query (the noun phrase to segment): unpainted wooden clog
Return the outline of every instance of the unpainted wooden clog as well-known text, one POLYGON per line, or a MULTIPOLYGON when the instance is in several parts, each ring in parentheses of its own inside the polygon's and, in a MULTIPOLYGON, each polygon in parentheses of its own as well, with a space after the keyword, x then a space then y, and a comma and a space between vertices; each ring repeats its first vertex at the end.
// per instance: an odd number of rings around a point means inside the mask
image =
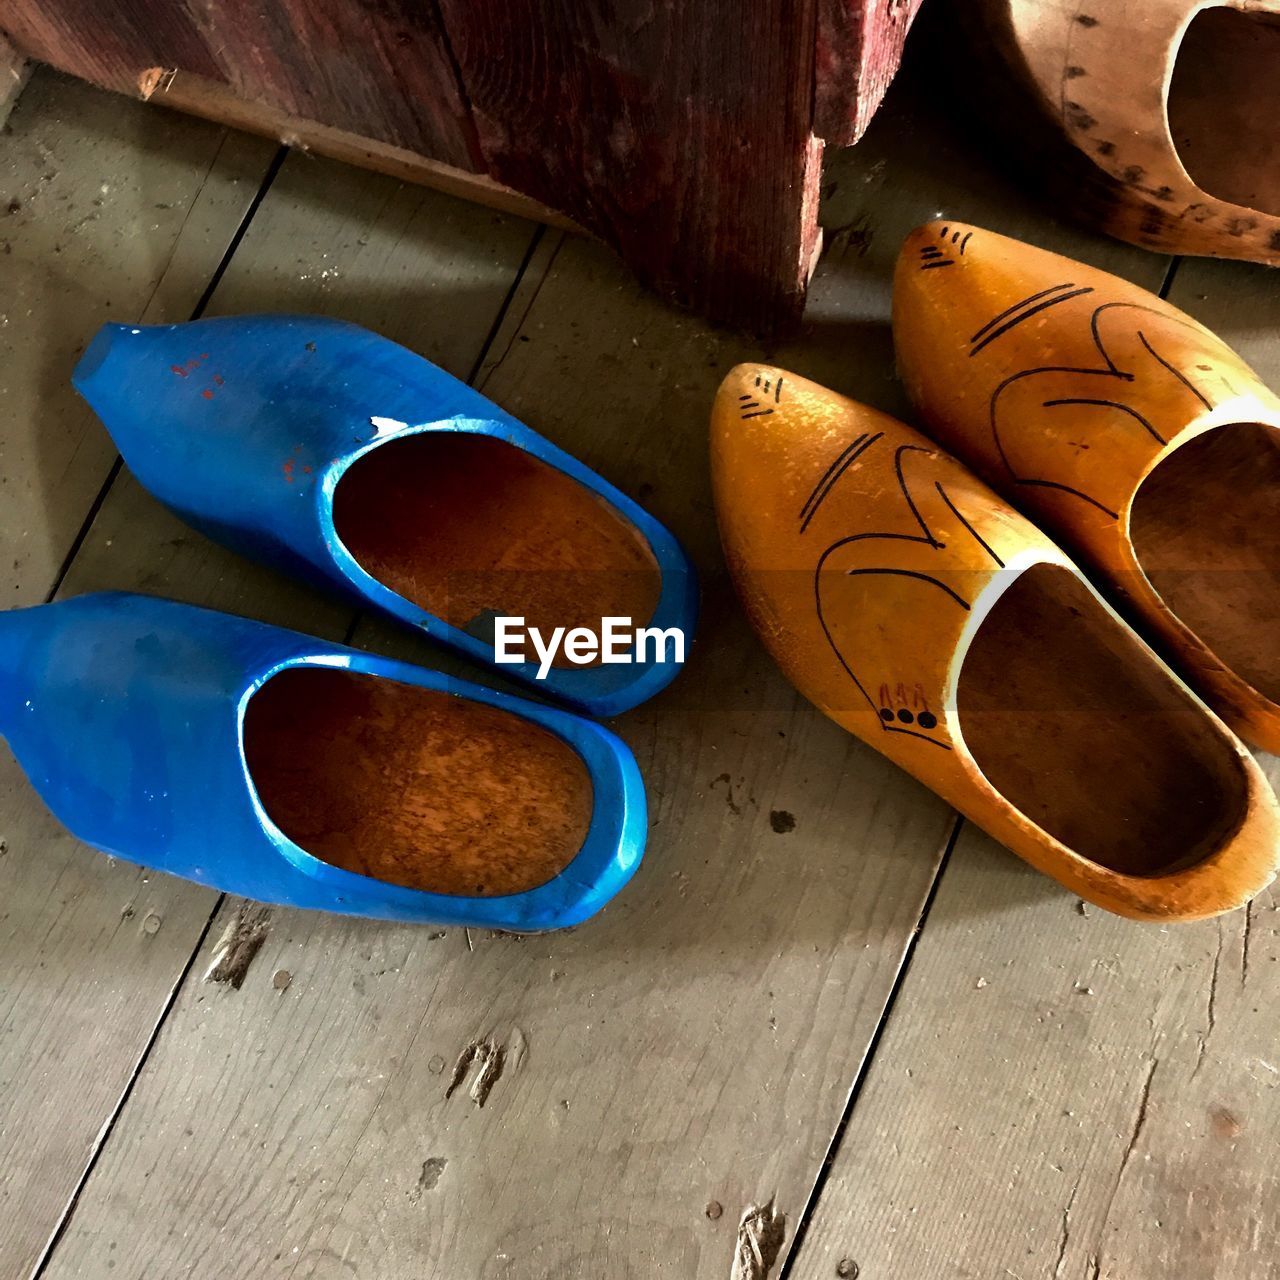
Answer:
POLYGON ((1063 5, 1059 0, 963 0, 952 7, 957 20, 971 28, 971 49, 981 68, 966 80, 994 97, 999 116, 1022 140, 1016 159, 1022 172, 1037 172, 1057 203, 1110 234, 1162 252, 1242 258, 1280 264, 1280 136, 1274 123, 1280 110, 1280 0, 1096 0, 1063 5))
POLYGON ((910 234, 897 261, 894 296, 894 331, 899 371, 928 431, 1072 552, 1116 593, 1126 612, 1240 736, 1271 751, 1280 751, 1280 402, 1221 340, 1176 308, 1121 278, 970 225, 933 223, 910 234))
POLYGON ((630 750, 604 727, 564 711, 407 664, 245 619, 138 595, 106 592, 0 614, 0 732, 51 811, 77 838, 128 861, 266 902, 399 921, 538 931, 580 923, 623 888, 639 864, 647 831, 643 784, 630 750))
POLYGON ((727 376, 713 409, 711 444, 715 500, 726 557, 750 619, 788 678, 825 713, 920 779, 1013 851, 1084 898, 1123 915, 1156 920, 1193 919, 1239 907, 1272 881, 1280 858, 1280 809, 1266 780, 1246 749, 1105 603, 1064 553, 963 466, 906 425, 780 369, 744 364, 727 376))

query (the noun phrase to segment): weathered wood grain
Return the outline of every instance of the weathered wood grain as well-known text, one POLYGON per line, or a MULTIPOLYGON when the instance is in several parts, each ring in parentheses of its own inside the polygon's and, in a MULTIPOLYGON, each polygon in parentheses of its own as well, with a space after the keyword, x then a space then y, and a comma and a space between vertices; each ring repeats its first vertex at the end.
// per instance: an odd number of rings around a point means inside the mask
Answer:
MULTIPOLYGON (((1273 1137, 1280 1122, 1280 1072, 1273 1013, 1280 990, 1280 921, 1274 892, 1217 921, 1163 928, 1129 923, 1079 904, 967 827, 944 874, 925 930, 793 1270, 794 1280, 826 1280, 846 1258, 865 1276, 1073 1278, 1080 1280, 1161 1280, 1173 1276, 1266 1280, 1275 1276, 1280 1240, 1280 1198, 1273 1137)), ((1186 259, 1179 264, 1168 298, 1223 335, 1273 386, 1280 385, 1280 298, 1266 269, 1186 259)), ((1266 760, 1273 783, 1280 780, 1280 766, 1266 760)))
POLYGON ((816 11, 813 0, 753 0, 747 13, 736 0, 712 0, 656 6, 644 0, 601 3, 596 0, 510 0, 502 6, 477 5, 468 0, 440 0, 440 8, 488 170, 498 180, 558 208, 617 249, 645 283, 722 323, 769 333, 793 327, 801 312, 814 240, 821 144, 811 135, 816 11))
POLYGON ((410 0, 365 0, 336 3, 288 0, 266 6, 244 0, 220 0, 215 4, 150 3, 146 0, 9 0, 0 21, 15 45, 29 55, 116 91, 134 95, 140 74, 155 67, 202 76, 228 85, 239 98, 416 151, 459 168, 475 168, 474 131, 433 5, 410 0))
POLYGON ((5 608, 44 599, 110 469, 115 450, 68 382, 78 354, 102 321, 177 321, 189 317, 256 193, 274 152, 270 145, 204 123, 167 115, 157 118, 138 107, 46 71, 34 76, 0 139, 0 238, 5 274, 0 310, 0 545, 9 584, 5 608))
POLYGON ((897 70, 907 36, 921 0, 818 0, 815 69, 814 132, 830 147, 850 146, 862 137, 897 70))
POLYGON ((1271 1015, 1280 945, 1272 896, 1219 921, 1164 928, 1135 925, 1078 904, 968 827, 955 849, 902 991, 798 1257, 796 1280, 827 1279, 844 1258, 858 1263, 862 1275, 1071 1277, 1081 1280, 1144 1280, 1174 1276, 1272 1277, 1280 1221, 1272 1137, 1280 1112, 1271 1015))
MULTIPOLYGON (((660 6, 645 0, 514 0, 501 4, 456 0, 285 0, 265 8, 254 0, 178 5, 140 0, 10 0, 3 25, 23 52, 117 90, 135 94, 139 84, 177 76, 186 88, 173 102, 226 120, 296 120, 305 135, 374 164, 403 163, 458 183, 457 170, 484 174, 595 233, 621 253, 645 283, 721 323, 760 333, 792 332, 799 319, 818 238, 814 218, 824 136, 835 146, 856 140, 883 96, 919 0, 684 0, 660 6)), ((494 184, 481 182, 472 189, 489 196, 494 184)))
MULTIPOLYGON (((27 1274, 60 1221, 219 898, 204 888, 111 861, 73 840, 49 818, 6 750, 0 773, 0 1124, 0 1274, 27 1274)), ((408 308, 403 334, 444 366, 464 375, 474 365, 517 272, 533 227, 396 182, 299 156, 287 161, 214 299, 215 311, 273 307, 342 314, 376 327, 388 308, 408 308)), ((179 523, 124 473, 112 487, 63 583, 62 594, 116 587, 166 595, 340 638, 351 624, 351 609, 224 552, 179 523)), ((54 81, 43 98, 24 94, 22 110, 35 109, 42 129, 59 117, 86 136, 87 170, 96 186, 104 172, 87 140, 98 138, 98 156, 119 129, 125 152, 141 167, 150 138, 159 152, 168 127, 183 137, 218 131, 54 81), (98 113, 93 124, 72 115, 81 98, 98 113)), ((72 342, 86 340, 100 317, 92 309, 127 299, 127 273, 113 280, 103 267, 98 281, 105 298, 78 291, 79 311, 64 316, 65 354, 47 369, 29 393, 31 414, 57 402, 73 361, 72 342)), ((185 248, 174 254, 199 294, 218 257, 199 275, 185 248)), ((113 451, 100 427, 82 405, 76 409, 105 458, 113 451)), ((108 237, 112 247, 137 216, 133 208, 108 237)), ((87 1270, 106 1275, 106 1253, 87 1270)), ((34 262, 35 254, 15 240, 15 252, 34 262)), ((175 291, 175 283, 163 281, 156 297, 175 291)), ((32 599, 49 587, 30 586, 32 599)))
POLYGON ((461 169, 387 142, 375 140, 276 108, 258 100, 245 100, 223 83, 187 72, 155 67, 143 72, 135 89, 142 100, 180 110, 279 141, 290 147, 356 165, 486 205, 499 210, 568 229, 577 229, 573 221, 554 209, 495 181, 489 175, 461 169))
MULTIPOLYGON (((75 1276, 111 1248, 115 1278, 158 1272, 312 1276, 727 1277, 744 1217, 775 1266, 803 1207, 888 994, 953 821, 944 805, 806 705, 781 678, 751 635, 723 578, 707 482, 705 418, 719 376, 754 350, 645 296, 598 245, 548 236, 532 261, 480 377, 485 392, 631 492, 678 532, 705 573, 705 613, 688 671, 657 699, 617 721, 644 770, 651 804, 651 844, 635 883, 599 918, 565 934, 528 938, 383 927, 280 911, 239 992, 186 983, 48 1272, 75 1276)), ((419 641, 381 624, 363 624, 358 640, 406 656, 424 655, 419 641)), ((884 371, 854 347, 844 353, 868 386, 884 385, 884 371)), ((397 338, 415 312, 402 302, 383 327, 397 338)), ((237 905, 228 902, 210 937, 234 923, 237 905)), ((855 279, 849 306, 867 302, 855 279)), ((213 962, 211 941, 192 972, 213 962)))

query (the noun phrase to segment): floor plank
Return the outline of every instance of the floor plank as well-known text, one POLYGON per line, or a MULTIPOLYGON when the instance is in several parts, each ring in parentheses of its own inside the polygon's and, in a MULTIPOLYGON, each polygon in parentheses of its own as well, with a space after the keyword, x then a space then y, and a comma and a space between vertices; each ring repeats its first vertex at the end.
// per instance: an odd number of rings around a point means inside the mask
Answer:
MULTIPOLYGON (((258 189, 276 149, 208 124, 158 113, 40 70, 27 85, 0 138, 0 250, 5 286, 0 302, 0 551, 10 584, 5 607, 44 600, 113 464, 114 450, 67 382, 77 354, 104 319, 182 319, 194 308, 258 189)), ((31 1267, 62 1213, 97 1138, 208 916, 210 907, 132 869, 83 856, 40 805, 6 751, 0 766, 0 1127, 0 1274, 18 1276, 31 1267)))
MULTIPOLYGON (((705 411, 719 374, 757 353, 640 295, 596 245, 546 236, 482 373, 485 390, 645 501, 684 538, 708 574, 706 616, 690 671, 657 701, 618 722, 646 770, 654 835, 633 888, 598 921, 556 937, 519 939, 399 928, 279 911, 240 991, 201 981, 242 904, 228 901, 185 981, 46 1273, 50 1275, 728 1276, 740 1220, 753 1205, 779 1215, 780 1267, 896 975, 951 823, 934 798, 802 705, 748 634, 715 568, 719 564, 706 487, 705 411), (471 1046, 503 1054, 503 1071, 487 1095, 477 1088, 471 1046)), ((1270 900, 1217 926, 1148 930, 1100 914, 1081 915, 1066 896, 972 831, 957 849, 802 1249, 796 1276, 829 1276, 849 1257, 865 1276, 1210 1274, 1209 1249, 1263 1275, 1240 1255, 1252 1219, 1273 1240, 1273 1180, 1263 1167, 1276 1056, 1267 1056, 1265 1004, 1253 996, 1279 954, 1270 900)), ((476 354, 527 240, 493 217, 316 162, 290 159, 215 297, 214 307, 326 309, 380 328, 462 372, 476 354)), ((804 342, 776 358, 888 409, 901 409, 887 340, 888 270, 902 233, 942 211, 1051 245, 1156 284, 1163 262, 1086 236, 1028 209, 941 118, 918 112, 900 93, 859 149, 831 166, 826 213, 834 242, 819 274, 804 342)), ((89 864, 109 867, 65 839, 47 854, 52 877, 28 909, 42 913, 54 959, 30 956, 26 987, 40 997, 74 990, 74 1032, 55 1040, 69 1072, 88 1070, 70 1034, 100 1034, 100 1010, 121 999, 152 1011, 132 1062, 183 969, 133 955, 115 986, 93 938, 103 936, 101 901, 135 903, 119 933, 137 954, 153 953, 174 934, 195 942, 213 896, 161 876, 91 890, 59 886, 89 864), (142 953, 126 930, 162 921, 142 953), (106 969, 106 988, 82 997, 86 972, 106 969)), ((175 525, 125 477, 107 500, 66 585, 145 587, 335 634, 349 615, 271 576, 245 567, 175 525)), ((359 642, 409 655, 425 651, 389 627, 362 623, 359 642)), ((66 1120, 67 1098, 19 1118, 24 1133, 66 1120)), ((1220 307, 1245 335, 1268 315, 1220 307)))
MULTIPOLYGON (((1130 922, 1087 908, 967 827, 942 878, 935 903, 794 1268, 794 1280, 829 1280, 843 1260, 857 1264, 860 1276, 1066 1278, 1070 1280, 1162 1280, 1172 1277, 1274 1278, 1280 1231, 1280 1182, 1274 1157, 1274 1135, 1280 1125, 1280 1057, 1275 1044, 1274 1009, 1280 994, 1280 902, 1272 892, 1221 920, 1163 928, 1130 922)), ((1188 260, 1180 262, 1168 297, 1234 344, 1272 386, 1280 387, 1280 294, 1269 271, 1241 264, 1188 260)), ((1273 783, 1280 781, 1280 762, 1263 756, 1273 783)))
POLYGON ((6 277, 0 316, 0 555, 12 571, 6 607, 41 602, 49 591, 115 458, 114 448, 70 386, 69 374, 82 347, 106 320, 159 322, 188 319, 250 205, 276 150, 270 144, 170 113, 156 113, 41 69, 26 88, 0 138, 0 240, 6 277))
POLYGON ((1280 947, 1271 895, 1222 921, 1167 928, 1137 925, 1078 905, 972 828, 966 828, 948 866, 912 965, 798 1257, 797 1280, 827 1280, 844 1258, 857 1262, 862 1276, 1074 1278, 1083 1280, 1143 1280, 1177 1276, 1271 1277, 1274 1266, 1278 1200, 1272 1138, 1280 1113, 1280 1078, 1271 1019, 1280 947))
MULTIPOLYGON (((49 1273, 73 1276, 110 1248, 117 1278, 161 1272, 306 1276, 723 1277, 730 1273, 744 1216, 768 1206, 780 1266, 890 992, 953 821, 941 802, 799 700, 749 634, 722 576, 707 483, 705 422, 715 384, 729 366, 758 352, 644 297, 599 246, 549 235, 539 247, 481 375, 484 391, 631 491, 677 531, 705 572, 705 615, 689 669, 667 693, 618 722, 642 762, 652 806, 651 848, 633 886, 596 921, 565 934, 533 939, 387 928, 281 911, 240 992, 185 985, 49 1273), (475 1097, 475 1047, 504 1061, 482 1108, 475 1097)), ((888 334, 888 273, 902 235, 942 209, 1016 232, 1034 225, 1050 243, 1159 278, 1160 262, 1030 214, 961 142, 905 108, 829 174, 827 208, 834 244, 818 275, 807 337, 777 358, 886 408, 900 408, 888 334)), ((408 657, 425 652, 402 633, 366 620, 357 641, 408 657)), ((194 971, 204 971, 240 904, 227 902, 194 971)))
MULTIPOLYGON (((0 770, 2 908, 0 914, 0 1150, 0 1274, 26 1275, 55 1228, 145 1050, 219 898, 206 889, 105 859, 74 841, 49 818, 6 752, 0 770)), ((343 279, 342 314, 377 326, 391 303, 414 314, 405 335, 446 367, 465 375, 478 359, 535 230, 530 225, 340 166, 296 156, 287 160, 213 300, 213 311, 288 306, 315 312, 331 311, 330 284, 343 279)), ((353 611, 219 550, 179 523, 143 492, 126 472, 115 482, 67 575, 60 594, 115 587, 173 596, 340 638, 347 632, 353 611)), ((32 336, 32 355, 4 366, 31 378, 16 385, 25 408, 6 423, 74 422, 79 446, 67 445, 68 457, 95 456, 104 476, 114 450, 90 413, 63 390, 75 353, 100 321, 123 312, 131 281, 145 286, 131 315, 182 319, 205 288, 223 247, 203 265, 181 239, 168 250, 168 275, 142 274, 117 223, 97 253, 122 256, 126 270, 115 282, 90 254, 60 306, 32 336), (95 301, 87 282, 95 268, 104 298, 95 301)), ((184 162, 167 154, 170 115, 62 82, 35 80, 14 115, 31 112, 26 128, 49 149, 53 123, 94 142, 84 161, 100 183, 102 153, 118 145, 121 171, 161 155, 160 177, 129 179, 151 201, 172 196, 184 162), (92 108, 92 120, 76 120, 81 98, 92 108)), ((48 228, 9 230, 35 298, 48 228)), ((197 200, 185 225, 214 248, 210 219, 197 200)), ((54 520, 71 500, 68 484, 39 498, 54 520)), ((181 123, 178 144, 221 131, 172 116, 181 123)), ((29 599, 38 599, 51 584, 33 581, 35 556, 24 570, 29 599)), ((146 262, 156 263, 163 249, 146 235, 146 262)), ((10 483, 27 473, 5 457, 10 483)), ((65 176, 70 138, 56 150, 65 176)), ((124 213, 129 226, 138 216, 138 196, 124 213)), ((184 161, 197 178, 209 161, 184 161)), ((252 142, 265 167, 273 152, 252 142)), ((106 1272, 99 1258, 88 1270, 106 1272)))

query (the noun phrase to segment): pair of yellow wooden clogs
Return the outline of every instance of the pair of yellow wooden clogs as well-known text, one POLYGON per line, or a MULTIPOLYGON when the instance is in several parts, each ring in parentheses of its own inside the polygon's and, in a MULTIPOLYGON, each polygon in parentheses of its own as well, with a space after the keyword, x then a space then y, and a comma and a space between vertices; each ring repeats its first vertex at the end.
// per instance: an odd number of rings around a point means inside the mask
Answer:
POLYGON ((911 233, 896 264, 893 323, 899 370, 929 435, 778 368, 742 365, 727 376, 713 409, 712 450, 716 503, 727 560, 751 619, 785 674, 825 713, 901 765, 1016 853, 1087 900, 1136 919, 1197 919, 1241 906, 1273 880, 1280 862, 1280 805, 1238 736, 1274 752, 1280 741, 1280 402, 1220 339, 1164 301, 1114 276, 975 227, 937 222, 911 233))

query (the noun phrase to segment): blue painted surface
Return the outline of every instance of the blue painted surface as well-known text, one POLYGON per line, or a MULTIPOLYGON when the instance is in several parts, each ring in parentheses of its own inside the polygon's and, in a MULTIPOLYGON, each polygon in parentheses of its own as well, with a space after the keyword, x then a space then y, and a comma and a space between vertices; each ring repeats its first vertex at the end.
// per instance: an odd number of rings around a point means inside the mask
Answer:
POLYGON ((648 829, 643 784, 631 752, 611 731, 578 716, 424 669, 241 618, 138 595, 104 593, 0 614, 0 732, 50 809, 76 837, 123 859, 266 902, 402 921, 534 931, 573 925, 592 915, 624 886, 639 865, 648 829), (310 855, 275 828, 260 806, 243 754, 244 709, 257 688, 282 668, 301 665, 346 669, 449 693, 517 714, 558 735, 580 754, 594 784, 594 811, 582 849, 557 877, 533 890, 501 897, 460 897, 407 889, 337 868, 310 855))
MULTIPOLYGON (((480 662, 494 663, 493 646, 436 618, 373 578, 354 560, 334 531, 333 493, 346 470, 365 453, 392 439, 427 431, 476 431, 509 442, 582 483, 615 508, 647 540, 662 574, 660 598, 650 627, 680 627, 691 642, 697 609, 697 586, 693 568, 672 533, 608 482, 460 381, 392 341, 354 325, 319 317, 263 315, 211 319, 169 326, 143 327, 109 324, 101 329, 75 369, 73 383, 105 423, 130 469, 149 490, 205 534, 239 551, 378 607, 480 662), (373 420, 404 425, 380 430, 373 420)), ((651 697, 675 678, 680 666, 670 661, 555 669, 538 682, 536 662, 501 666, 500 671, 594 715, 614 715, 651 697)))

